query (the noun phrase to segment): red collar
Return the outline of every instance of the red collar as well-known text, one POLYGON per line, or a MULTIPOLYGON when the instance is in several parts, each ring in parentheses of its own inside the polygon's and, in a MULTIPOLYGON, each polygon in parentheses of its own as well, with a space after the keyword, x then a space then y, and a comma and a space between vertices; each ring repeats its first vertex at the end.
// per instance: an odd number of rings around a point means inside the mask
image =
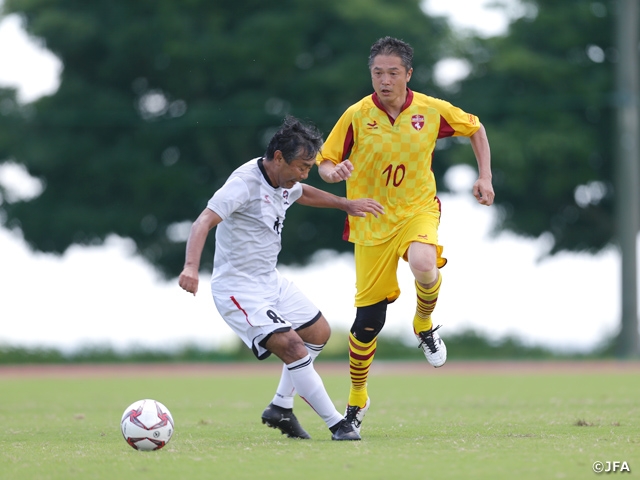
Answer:
MULTIPOLYGON (((392 125, 394 124, 394 120, 389 114, 384 107, 380 101, 375 91, 372 95, 372 99, 375 105, 380 109, 386 113, 392 125)), ((405 102, 401 108, 401 112, 410 106, 412 102, 414 94, 413 94, 412 90, 407 87, 407 96, 405 102)))

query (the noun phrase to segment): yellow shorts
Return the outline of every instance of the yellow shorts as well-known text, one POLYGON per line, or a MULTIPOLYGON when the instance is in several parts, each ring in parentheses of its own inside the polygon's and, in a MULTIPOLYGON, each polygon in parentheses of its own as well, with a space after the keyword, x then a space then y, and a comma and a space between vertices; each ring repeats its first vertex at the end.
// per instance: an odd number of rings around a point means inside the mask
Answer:
POLYGON ((396 234, 383 244, 372 246, 355 245, 356 289, 355 306, 359 307, 372 305, 386 299, 390 302, 394 301, 401 295, 397 277, 398 262, 400 258, 407 261, 408 249, 411 243, 416 242, 435 245, 437 258, 436 262, 438 268, 442 268, 447 262, 446 258, 442 257, 443 247, 438 244, 439 215, 422 214, 414 217, 405 224, 396 234))

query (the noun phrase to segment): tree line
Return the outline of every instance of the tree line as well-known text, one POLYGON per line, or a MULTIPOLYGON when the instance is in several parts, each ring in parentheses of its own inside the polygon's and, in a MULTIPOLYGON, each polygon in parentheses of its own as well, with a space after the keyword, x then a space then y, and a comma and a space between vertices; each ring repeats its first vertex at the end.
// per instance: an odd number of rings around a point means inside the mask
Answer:
MULTIPOLYGON (((389 35, 407 40, 416 50, 411 88, 449 101, 479 116, 488 131, 492 149, 496 206, 500 214, 496 229, 530 237, 548 236, 551 254, 566 250, 595 252, 609 245, 613 239, 614 63, 618 60, 613 38, 613 0, 587 1, 522 0, 522 15, 511 23, 507 35, 491 38, 456 34, 443 18, 427 16, 418 0, 323 1, 193 0, 189 2, 113 0, 101 3, 66 0, 5 0, 3 14, 19 13, 29 34, 41 40, 64 64, 58 91, 27 105, 18 103, 15 89, 0 88, 0 162, 17 162, 43 183, 43 192, 35 198, 12 201, 3 194, 0 219, 8 229, 19 229, 33 249, 61 254, 72 244, 100 244, 110 233, 133 239, 139 252, 168 277, 175 277, 183 265, 186 228, 233 169, 264 152, 266 142, 287 113, 311 121, 327 134, 345 108, 372 91, 366 63, 370 45, 379 37, 389 35), (434 82, 434 66, 445 57, 462 58, 471 66, 468 78, 443 88, 434 82)), ((299 207, 290 210, 281 259, 285 263, 305 263, 317 249, 351 251, 351 245, 341 240, 343 212, 299 207)), ((442 177, 455 165, 474 162, 470 149, 444 141, 435 154, 434 168, 441 192, 447 189, 442 177)), ((314 172, 308 182, 341 195, 345 186, 324 184, 314 172)), ((213 259, 212 241, 203 254, 203 266, 213 259)))

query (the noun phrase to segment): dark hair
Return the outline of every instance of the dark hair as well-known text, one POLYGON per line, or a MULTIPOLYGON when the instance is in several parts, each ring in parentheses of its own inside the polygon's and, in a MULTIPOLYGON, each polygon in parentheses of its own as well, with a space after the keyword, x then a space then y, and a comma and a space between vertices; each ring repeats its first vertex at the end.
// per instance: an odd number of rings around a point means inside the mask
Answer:
POLYGON ((276 150, 280 150, 287 164, 298 157, 306 160, 315 158, 322 147, 323 143, 322 135, 314 125, 302 123, 299 119, 292 116, 286 116, 281 126, 271 139, 267 148, 265 155, 266 160, 272 160, 276 150))
POLYGON ((403 65, 408 72, 412 68, 413 52, 413 48, 407 43, 401 40, 387 36, 376 41, 371 47, 368 62, 369 70, 372 67, 375 57, 379 55, 392 56, 396 56, 400 58, 403 65))

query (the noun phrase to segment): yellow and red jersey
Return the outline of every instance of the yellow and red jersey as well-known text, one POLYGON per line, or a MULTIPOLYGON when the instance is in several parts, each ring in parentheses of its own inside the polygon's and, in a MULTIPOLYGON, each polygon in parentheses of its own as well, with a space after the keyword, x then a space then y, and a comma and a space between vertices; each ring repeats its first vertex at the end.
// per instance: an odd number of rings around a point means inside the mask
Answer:
POLYGON ((355 168, 346 184, 348 199, 373 198, 383 205, 386 213, 376 218, 370 214, 365 217, 349 217, 344 237, 351 242, 363 245, 377 245, 383 243, 396 233, 408 219, 417 214, 439 211, 439 201, 436 195, 436 183, 432 168, 432 159, 437 139, 452 136, 471 136, 481 127, 478 117, 467 113, 445 101, 407 89, 407 98, 402 110, 395 120, 388 115, 375 93, 364 98, 347 109, 332 130, 317 158, 317 164, 328 159, 336 164, 346 159, 350 160, 355 168))

